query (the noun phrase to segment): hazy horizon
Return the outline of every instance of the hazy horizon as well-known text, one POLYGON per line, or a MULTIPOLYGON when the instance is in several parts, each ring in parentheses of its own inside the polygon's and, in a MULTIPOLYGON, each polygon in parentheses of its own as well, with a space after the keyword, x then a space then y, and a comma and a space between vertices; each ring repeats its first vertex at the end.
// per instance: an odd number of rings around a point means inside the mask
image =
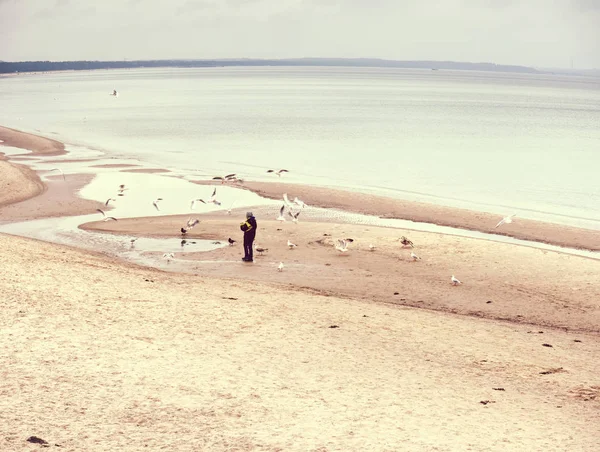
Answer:
POLYGON ((373 58, 406 61, 447 61, 527 66, 537 68, 600 69, 600 0, 564 0, 553 2, 532 0, 524 4, 515 0, 448 0, 444 2, 409 0, 398 2, 394 0, 174 0, 167 6, 158 0, 88 1, 62 0, 0 0, 0 61, 72 61, 83 60, 116 61, 125 60, 208 59, 373 58))

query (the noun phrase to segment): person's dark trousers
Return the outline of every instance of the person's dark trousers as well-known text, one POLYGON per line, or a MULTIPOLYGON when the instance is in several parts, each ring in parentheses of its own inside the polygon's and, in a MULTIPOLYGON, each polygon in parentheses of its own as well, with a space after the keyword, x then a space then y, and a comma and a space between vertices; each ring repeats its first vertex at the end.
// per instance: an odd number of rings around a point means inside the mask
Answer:
POLYGON ((253 246, 254 237, 250 235, 244 235, 244 252, 245 254, 244 259, 249 260, 253 260, 253 246))

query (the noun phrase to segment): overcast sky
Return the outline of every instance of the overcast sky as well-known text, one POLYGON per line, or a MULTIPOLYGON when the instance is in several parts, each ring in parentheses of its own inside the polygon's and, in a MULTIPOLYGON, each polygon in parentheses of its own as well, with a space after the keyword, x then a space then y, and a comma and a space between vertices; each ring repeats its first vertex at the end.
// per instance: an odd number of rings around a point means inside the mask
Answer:
POLYGON ((0 60, 12 61, 35 60, 120 60, 124 59, 209 58, 366 57, 406 60, 445 60, 515 64, 539 67, 569 67, 571 57, 575 68, 600 68, 600 0, 182 0, 0 0, 0 60))

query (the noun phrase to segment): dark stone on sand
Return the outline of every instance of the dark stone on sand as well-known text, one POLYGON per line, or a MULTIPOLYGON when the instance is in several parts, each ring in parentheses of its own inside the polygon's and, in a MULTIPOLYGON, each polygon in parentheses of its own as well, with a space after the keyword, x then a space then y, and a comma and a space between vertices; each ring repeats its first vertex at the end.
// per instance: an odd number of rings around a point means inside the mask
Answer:
POLYGON ((485 303, 489 304, 492 303, 492 302, 493 301, 489 300, 485 303))
POLYGON ((48 442, 36 436, 30 436, 27 440, 28 442, 38 444, 48 444, 48 442))
POLYGON ((504 391, 506 390, 502 387, 498 387, 496 388, 492 388, 493 390, 500 391, 504 391))
POLYGON ((554 347, 550 344, 545 343, 541 345, 545 346, 543 347, 554 347))
POLYGON ((578 339, 575 339, 574 342, 576 342, 581 343, 582 341, 578 339))
POLYGON ((394 292, 394 295, 399 295, 399 292, 394 292))
POLYGON ((339 328, 339 326, 337 325, 333 325, 329 326, 329 328, 339 328))

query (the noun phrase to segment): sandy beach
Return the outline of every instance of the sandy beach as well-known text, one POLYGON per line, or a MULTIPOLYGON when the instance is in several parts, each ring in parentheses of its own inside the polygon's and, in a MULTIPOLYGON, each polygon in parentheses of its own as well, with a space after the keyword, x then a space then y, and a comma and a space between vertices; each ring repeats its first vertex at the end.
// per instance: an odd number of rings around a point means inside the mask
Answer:
MULTIPOLYGON (((182 249, 164 271, 131 264, 105 254, 0 234, 0 329, 0 373, 0 451, 38 450, 27 438, 35 436, 62 450, 136 450, 413 451, 596 450, 600 417, 600 261, 533 248, 446 235, 310 219, 296 224, 271 221, 275 208, 254 209, 259 222, 258 245, 270 249, 251 264, 241 263, 241 246, 223 247, 206 253, 195 252, 192 243, 182 249), (334 251, 334 239, 355 238, 346 256, 334 251), (398 236, 407 235, 416 246, 402 249, 398 236), (464 282, 459 287, 449 284, 452 273, 464 282), (286 246, 287 239, 298 245, 294 250, 286 246), (280 261, 285 263, 284 272, 275 270, 280 261), (412 262, 411 250, 422 259, 412 262)), ((75 197, 87 176, 48 181, 48 190, 31 170, 1 161, 3 221, 54 215, 53 200, 62 199, 69 214, 87 213, 98 204, 75 197)), ((182 238, 179 229, 189 216, 178 215, 87 223, 83 229, 118 234, 182 238)), ((237 240, 244 209, 199 215, 200 222, 184 239, 237 240)), ((319 189, 246 183, 247 188, 281 193, 282 189, 312 205, 319 205, 319 189)), ((553 224, 540 233, 534 223, 509 225, 551 243, 559 236, 569 243, 578 239, 553 224)), ((579 231, 581 248, 596 249, 594 231, 579 231)), ((467 215, 460 227, 471 228, 477 218, 455 211, 456 218, 467 215)), ((481 213, 479 228, 492 219, 481 213)), ((377 210, 392 207, 372 200, 377 210)))

